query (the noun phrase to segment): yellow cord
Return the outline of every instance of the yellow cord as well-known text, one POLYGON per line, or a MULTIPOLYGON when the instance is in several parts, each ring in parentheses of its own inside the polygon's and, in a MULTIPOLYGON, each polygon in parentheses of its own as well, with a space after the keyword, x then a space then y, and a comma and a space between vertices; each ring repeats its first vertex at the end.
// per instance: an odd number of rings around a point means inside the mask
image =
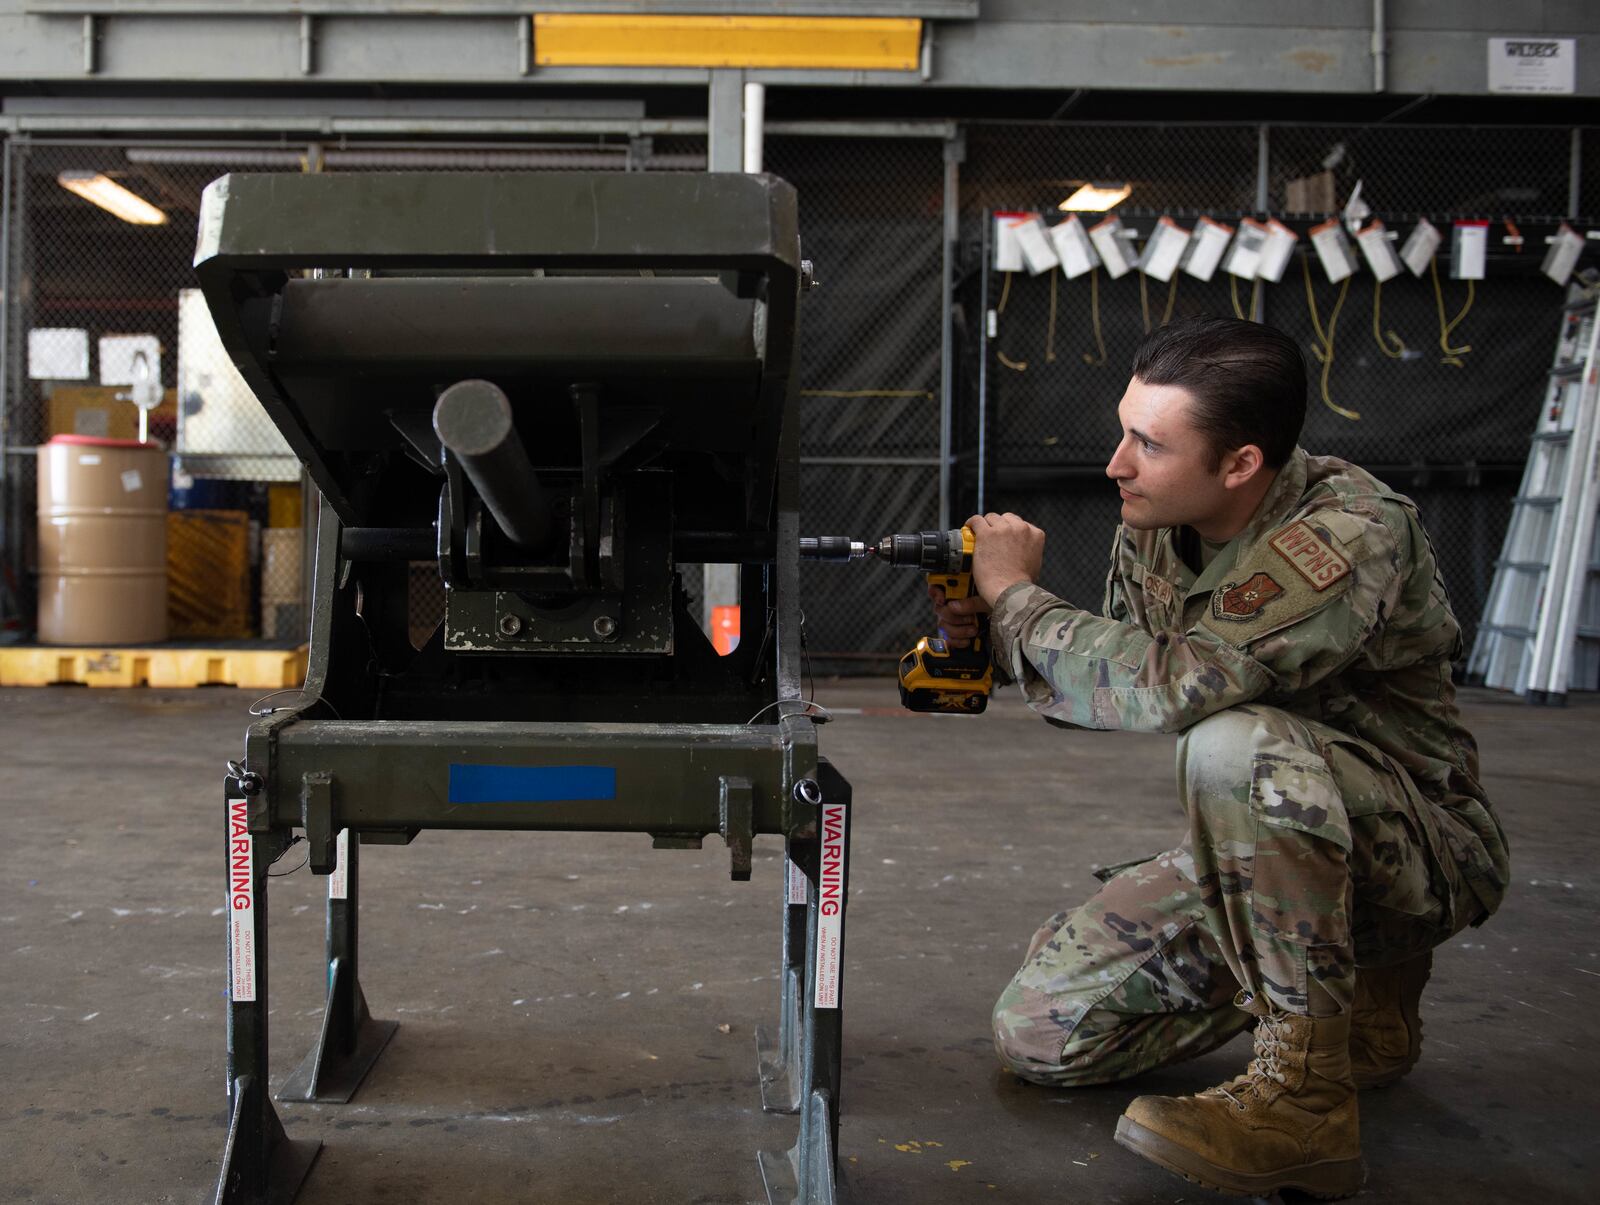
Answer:
POLYGON ((1352 421, 1359 421, 1361 413, 1341 407, 1332 401, 1329 391, 1329 377, 1334 356, 1333 339, 1339 314, 1348 292, 1351 277, 1347 276, 1342 283, 1325 332, 1318 317, 1310 273, 1308 256, 1302 260, 1307 300, 1313 326, 1322 347, 1313 349, 1322 366, 1320 384, 1322 401, 1330 410, 1352 421))
POLYGON ((1237 288, 1238 277, 1228 272, 1230 284, 1230 292, 1233 310, 1237 319, 1243 320, 1245 316, 1241 309, 1237 288))
POLYGON ((1261 288, 1261 280, 1258 276, 1254 281, 1252 287, 1249 317, 1254 322, 1259 311, 1259 304, 1261 288))
POLYGON ((1440 326, 1439 346, 1443 354, 1440 363, 1457 368, 1465 367, 1460 357, 1472 351, 1470 344, 1452 348, 1449 342, 1451 334, 1464 318, 1472 306, 1475 296, 1475 281, 1468 279, 1466 300, 1454 319, 1447 322, 1445 318, 1444 302, 1435 259, 1430 260, 1430 270, 1432 277, 1440 326))
POLYGON ((1392 359, 1402 359, 1408 349, 1402 339, 1392 330, 1386 332, 1382 331, 1380 318, 1382 281, 1375 281, 1373 307, 1373 336, 1383 354, 1392 359))
POLYGON ((1306 255, 1301 259, 1304 277, 1307 300, 1314 331, 1317 337, 1318 345, 1313 350, 1319 361, 1323 358, 1322 348, 1327 342, 1327 337, 1322 328, 1318 316, 1312 288, 1312 280, 1309 266, 1310 256, 1306 255))
MULTIPOLYGON (((1013 273, 1007 270, 1004 274, 1004 281, 1001 296, 995 311, 997 316, 1004 313, 1010 293, 1013 273)), ((1004 353, 997 350, 997 357, 1002 364, 1017 371, 1025 371, 1027 367, 1027 361, 1014 361, 1008 358, 1004 353)))
POLYGON ((1106 362, 1107 358, 1100 318, 1098 295, 1098 268, 1091 268, 1091 311, 1092 325, 1099 354, 1097 359, 1089 353, 1083 353, 1084 362, 1091 366, 1103 366, 1106 362))
POLYGON ((1149 334, 1151 329, 1146 273, 1139 271, 1139 283, 1143 330, 1145 334, 1149 334))
POLYGON ((1046 355, 1046 362, 1054 362, 1056 358, 1054 347, 1057 312, 1058 273, 1052 270, 1050 274, 1050 295, 1049 314, 1047 326, 1046 355))
POLYGON ((1167 325, 1170 321, 1174 308, 1179 277, 1179 272, 1174 270, 1169 282, 1168 297, 1161 321, 1162 326, 1167 325))

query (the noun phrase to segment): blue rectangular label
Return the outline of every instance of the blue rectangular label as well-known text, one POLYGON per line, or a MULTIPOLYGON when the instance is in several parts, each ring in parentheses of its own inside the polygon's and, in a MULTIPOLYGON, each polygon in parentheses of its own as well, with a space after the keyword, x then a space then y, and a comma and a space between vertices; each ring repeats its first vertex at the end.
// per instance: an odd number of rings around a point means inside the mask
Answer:
POLYGON ((453 804, 609 801, 616 798, 616 772, 614 767, 594 766, 559 766, 541 767, 451 764, 449 783, 449 802, 453 804))

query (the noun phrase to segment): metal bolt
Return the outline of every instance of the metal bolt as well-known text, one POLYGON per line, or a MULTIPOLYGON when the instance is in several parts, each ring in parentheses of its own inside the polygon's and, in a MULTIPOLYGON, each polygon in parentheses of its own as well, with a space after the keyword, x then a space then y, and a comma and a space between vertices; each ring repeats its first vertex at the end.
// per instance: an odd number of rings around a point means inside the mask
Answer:
POLYGON ((812 805, 819 805, 822 801, 822 794, 819 784, 812 778, 802 778, 795 783, 793 793, 796 800, 800 802, 812 805))
POLYGON ((617 622, 613 617, 606 615, 600 615, 593 621, 593 629, 596 635, 602 639, 611 637, 617 629, 617 622))
POLYGON ((815 278, 813 261, 803 258, 800 264, 800 283, 803 291, 808 291, 816 287, 818 283, 815 278))
POLYGON ((498 622, 498 630, 504 637, 515 637, 521 632, 523 625, 521 618, 513 613, 501 616, 498 622))

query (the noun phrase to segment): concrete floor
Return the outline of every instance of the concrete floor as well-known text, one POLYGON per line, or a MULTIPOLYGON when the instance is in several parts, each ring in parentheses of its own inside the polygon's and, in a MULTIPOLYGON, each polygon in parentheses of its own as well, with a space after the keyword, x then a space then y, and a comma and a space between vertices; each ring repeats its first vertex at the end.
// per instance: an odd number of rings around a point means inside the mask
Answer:
MULTIPOLYGON (((760 842, 753 883, 732 884, 719 840, 699 852, 658 852, 635 836, 427 833, 409 848, 368 847, 363 858, 363 985, 376 1015, 400 1020, 399 1034, 349 1106, 278 1105, 290 1135, 326 1141, 301 1200, 306 1205, 358 1202, 748 1202, 762 1197, 754 1150, 791 1144, 795 1120, 760 1112, 751 1030, 775 1017, 780 846, 760 842)), ((841 1166, 849 1200, 876 1205, 955 1202, 1189 1202, 1222 1200, 1133 1157, 1110 1140, 1116 1117, 1134 1091, 1196 1091, 1243 1067, 1246 1041, 1128 1087, 1043 1091, 997 1073, 988 1035, 989 1008, 1039 920, 1092 890, 1091 867, 1158 850, 1177 839, 1169 738, 1051 730, 1008 696, 983 719, 911 716, 896 709, 889 682, 823 683, 821 701, 855 709, 822 730, 823 747, 855 785, 856 810, 845 982, 846 1070, 841 1166)), ((234 691, 0 690, 0 1084, 0 1202, 208 1202, 224 1137, 220 779, 225 758, 238 755, 248 696, 234 691)), ((1600 820, 1591 755, 1600 743, 1600 704, 1547 711, 1478 693, 1466 705, 1513 849, 1515 887, 1500 915, 1441 950, 1427 1001, 1424 1063, 1396 1088, 1362 1097, 1370 1200, 1405 1202, 1593 1201, 1597 1173, 1594 1082, 1600 1075, 1600 941, 1595 934, 1600 820)), ((272 883, 273 1072, 281 1079, 311 1045, 320 1017, 322 881, 302 870, 272 883)))

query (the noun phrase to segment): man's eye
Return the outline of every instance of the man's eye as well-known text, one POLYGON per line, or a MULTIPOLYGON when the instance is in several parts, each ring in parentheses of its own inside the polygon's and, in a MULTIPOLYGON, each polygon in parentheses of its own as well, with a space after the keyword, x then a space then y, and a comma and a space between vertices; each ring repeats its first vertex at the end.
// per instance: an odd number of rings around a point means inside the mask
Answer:
POLYGON ((1142 449, 1149 454, 1153 454, 1158 450, 1156 445, 1148 441, 1140 441, 1142 449))

